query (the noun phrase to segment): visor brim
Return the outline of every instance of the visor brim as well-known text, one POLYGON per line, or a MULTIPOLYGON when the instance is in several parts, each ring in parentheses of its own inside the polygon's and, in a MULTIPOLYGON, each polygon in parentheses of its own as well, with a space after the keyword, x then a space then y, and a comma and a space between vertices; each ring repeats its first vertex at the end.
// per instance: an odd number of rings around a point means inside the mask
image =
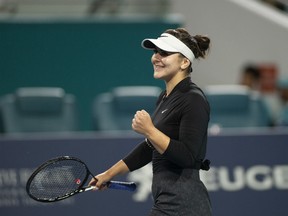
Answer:
POLYGON ((144 49, 154 50, 156 47, 162 50, 169 52, 178 52, 178 50, 172 47, 168 44, 160 40, 156 39, 144 39, 141 44, 144 49))

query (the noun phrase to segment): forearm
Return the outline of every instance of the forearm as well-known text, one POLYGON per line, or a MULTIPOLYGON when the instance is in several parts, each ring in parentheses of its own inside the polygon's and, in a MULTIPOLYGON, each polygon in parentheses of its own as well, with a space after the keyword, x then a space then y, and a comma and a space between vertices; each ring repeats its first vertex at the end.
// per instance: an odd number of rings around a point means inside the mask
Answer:
POLYGON ((126 164, 121 160, 120 160, 110 168, 104 172, 100 174, 99 174, 90 180, 89 185, 97 186, 95 187, 100 190, 104 188, 105 188, 106 183, 116 176, 118 175, 127 173, 129 170, 126 164))
POLYGON ((124 158, 123 159, 124 163, 126 164, 130 171, 133 171, 142 167, 151 162, 152 158, 152 153, 153 149, 149 147, 145 141, 143 141, 138 145, 124 158))
POLYGON ((118 175, 124 174, 128 172, 129 172, 129 168, 127 166, 124 162, 125 161, 121 160, 119 161, 110 168, 109 169, 105 171, 106 175, 108 175, 110 178, 111 179, 118 175))
POLYGON ((166 135, 157 129, 158 128, 153 127, 146 135, 145 133, 148 143, 148 144, 152 144, 155 149, 161 154, 163 154, 166 150, 167 149, 170 142, 170 138, 166 135))

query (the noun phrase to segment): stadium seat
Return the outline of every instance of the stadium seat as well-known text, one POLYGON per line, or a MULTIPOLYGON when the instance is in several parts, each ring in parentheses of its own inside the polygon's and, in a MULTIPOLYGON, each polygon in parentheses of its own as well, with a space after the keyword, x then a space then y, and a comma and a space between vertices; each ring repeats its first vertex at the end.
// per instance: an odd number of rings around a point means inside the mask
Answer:
POLYGON ((14 93, 8 94, 1 97, 0 104, 2 116, 2 125, 4 133, 39 132, 54 132, 73 131, 77 130, 76 112, 75 105, 75 97, 70 94, 66 94, 62 88, 54 87, 23 87, 17 89, 14 93))
POLYGON ((158 87, 152 86, 121 86, 113 88, 110 92, 106 92, 98 95, 95 99, 93 107, 94 125, 96 130, 131 130, 131 124, 133 117, 137 110, 145 109, 151 115, 156 106, 156 102, 162 90, 158 87))
POLYGON ((269 126, 270 120, 267 107, 261 97, 255 98, 251 97, 251 93, 249 89, 245 86, 239 85, 210 85, 203 89, 205 93, 210 104, 211 110, 209 128, 216 125, 222 128, 237 127, 264 127, 269 126))

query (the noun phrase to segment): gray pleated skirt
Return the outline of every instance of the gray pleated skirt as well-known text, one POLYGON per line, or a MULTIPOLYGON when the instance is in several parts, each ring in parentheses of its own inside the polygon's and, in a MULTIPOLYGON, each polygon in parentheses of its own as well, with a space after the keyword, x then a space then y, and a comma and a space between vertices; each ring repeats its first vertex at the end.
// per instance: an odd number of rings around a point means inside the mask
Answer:
POLYGON ((200 179, 199 175, 199 171, 194 169, 184 169, 180 171, 162 171, 153 175, 152 192, 153 197, 154 201, 154 205, 149 215, 150 216, 211 216, 211 205, 208 193, 206 188, 200 179))

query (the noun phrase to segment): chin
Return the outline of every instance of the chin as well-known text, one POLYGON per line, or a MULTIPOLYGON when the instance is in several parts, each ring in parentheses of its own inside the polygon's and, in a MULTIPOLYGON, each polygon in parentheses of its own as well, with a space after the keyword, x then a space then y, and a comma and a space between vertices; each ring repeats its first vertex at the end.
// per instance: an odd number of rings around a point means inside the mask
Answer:
POLYGON ((161 79, 161 76, 159 76, 159 72, 155 71, 154 72, 153 78, 154 77, 156 79, 161 79))

